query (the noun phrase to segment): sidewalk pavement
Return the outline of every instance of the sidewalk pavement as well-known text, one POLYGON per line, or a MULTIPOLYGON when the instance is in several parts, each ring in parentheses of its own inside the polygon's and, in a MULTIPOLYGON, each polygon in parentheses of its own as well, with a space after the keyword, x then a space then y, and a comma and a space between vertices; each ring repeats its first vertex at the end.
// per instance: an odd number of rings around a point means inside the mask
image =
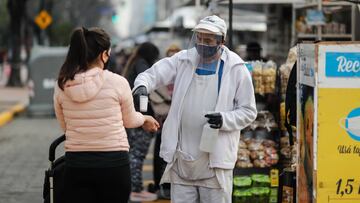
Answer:
POLYGON ((6 87, 0 87, 0 127, 11 121, 15 115, 25 110, 26 107, 29 103, 29 93, 28 89, 24 88, 6 87))

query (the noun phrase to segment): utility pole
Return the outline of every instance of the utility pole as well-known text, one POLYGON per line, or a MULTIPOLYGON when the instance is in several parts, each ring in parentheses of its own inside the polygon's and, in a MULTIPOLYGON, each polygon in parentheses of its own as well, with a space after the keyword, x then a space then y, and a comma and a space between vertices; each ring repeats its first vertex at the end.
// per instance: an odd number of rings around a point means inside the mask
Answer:
POLYGON ((201 1, 199 0, 195 0, 195 4, 196 8, 200 8, 201 4, 201 1))
POLYGON ((232 23, 233 13, 233 1, 231 0, 229 0, 229 26, 228 35, 229 43, 228 43, 230 51, 231 50, 233 50, 233 35, 232 37, 233 33, 232 23))
MULTIPOLYGON (((38 27, 36 27, 37 34, 38 44, 40 45, 44 45, 45 43, 46 34, 44 30, 43 30, 38 27)), ((39 9, 38 13, 42 12, 41 11, 45 9, 45 0, 41 0, 39 5, 39 9)))

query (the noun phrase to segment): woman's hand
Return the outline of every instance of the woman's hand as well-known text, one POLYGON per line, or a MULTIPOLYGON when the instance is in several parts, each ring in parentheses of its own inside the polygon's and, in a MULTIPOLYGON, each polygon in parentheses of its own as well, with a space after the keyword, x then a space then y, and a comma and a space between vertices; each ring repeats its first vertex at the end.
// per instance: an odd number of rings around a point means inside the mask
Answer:
POLYGON ((151 132, 155 132, 159 129, 160 125, 159 124, 152 116, 144 115, 145 121, 142 127, 145 131, 151 132))

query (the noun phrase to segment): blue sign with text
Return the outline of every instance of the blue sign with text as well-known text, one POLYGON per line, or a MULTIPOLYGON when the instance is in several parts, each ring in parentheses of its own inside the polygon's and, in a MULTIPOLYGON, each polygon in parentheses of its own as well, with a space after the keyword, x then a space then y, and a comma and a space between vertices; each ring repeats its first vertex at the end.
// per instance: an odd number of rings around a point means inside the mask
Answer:
POLYGON ((360 53, 332 52, 327 52, 326 55, 325 73, 326 77, 360 77, 360 53))

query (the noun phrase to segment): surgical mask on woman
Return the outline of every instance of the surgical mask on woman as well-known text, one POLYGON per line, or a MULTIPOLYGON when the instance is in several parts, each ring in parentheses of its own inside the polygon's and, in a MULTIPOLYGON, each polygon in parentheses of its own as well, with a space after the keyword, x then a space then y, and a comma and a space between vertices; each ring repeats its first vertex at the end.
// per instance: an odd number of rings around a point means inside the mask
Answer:
POLYGON ((104 66, 104 70, 108 69, 109 68, 108 65, 109 67, 110 55, 111 49, 110 49, 106 51, 106 55, 108 56, 108 60, 105 62, 103 59, 102 57, 101 60, 103 62, 104 66))

